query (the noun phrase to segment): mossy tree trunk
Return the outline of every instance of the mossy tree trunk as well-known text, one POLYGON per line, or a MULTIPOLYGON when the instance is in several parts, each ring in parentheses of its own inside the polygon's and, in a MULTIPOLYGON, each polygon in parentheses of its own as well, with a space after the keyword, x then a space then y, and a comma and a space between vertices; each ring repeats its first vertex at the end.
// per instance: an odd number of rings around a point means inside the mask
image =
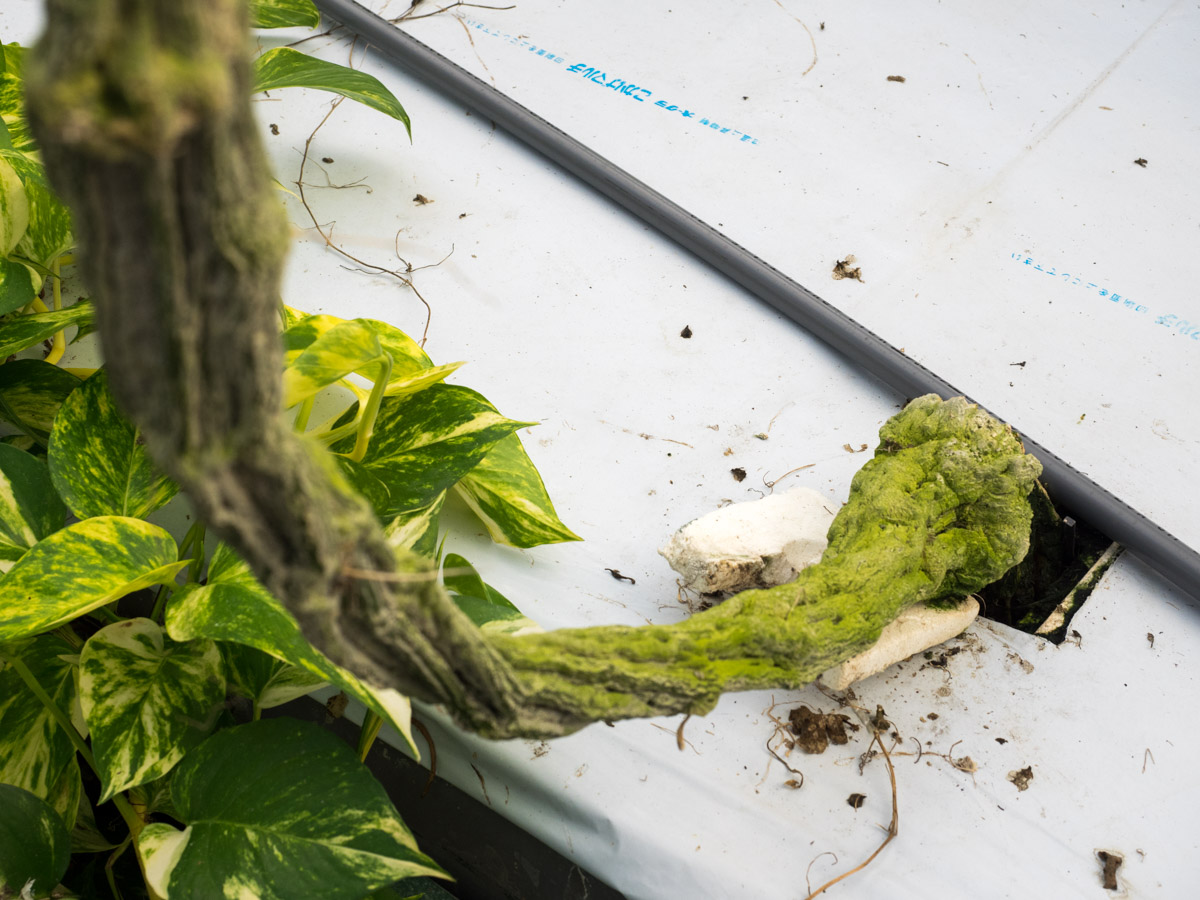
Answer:
POLYGON ((352 578, 345 571, 413 570, 413 561, 396 559, 367 505, 345 485, 323 450, 293 433, 280 416, 279 285, 288 227, 273 189, 249 101, 250 69, 244 0, 49 0, 46 34, 27 65, 29 111, 53 181, 72 207, 83 275, 92 293, 113 390, 161 465, 180 482, 209 526, 242 554, 265 584, 296 617, 309 640, 332 659, 372 681, 445 706, 467 727, 492 736, 559 734, 596 720, 708 710, 723 690, 798 686, 875 641, 884 624, 913 602, 965 594, 995 579, 1025 554, 1029 525, 1027 496, 1039 469, 1008 430, 971 406, 925 398, 884 428, 882 448, 856 479, 851 500, 834 523, 827 557, 792 585, 746 594, 677 626, 572 630, 518 638, 484 638, 435 583, 352 578))

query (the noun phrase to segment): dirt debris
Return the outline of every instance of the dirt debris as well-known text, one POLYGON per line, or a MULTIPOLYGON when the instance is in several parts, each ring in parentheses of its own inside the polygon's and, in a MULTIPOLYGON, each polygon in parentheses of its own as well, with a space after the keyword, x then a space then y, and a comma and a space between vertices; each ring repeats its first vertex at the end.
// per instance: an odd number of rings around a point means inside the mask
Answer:
POLYGON ((848 726, 851 731, 858 731, 860 726, 854 723, 849 716, 837 713, 824 713, 819 710, 814 711, 805 704, 790 711, 789 716, 790 729, 796 736, 796 744, 807 753, 814 754, 823 753, 831 743, 835 745, 846 745, 849 741, 848 726))
POLYGON ((851 267, 856 260, 854 255, 850 254, 843 259, 837 260, 832 271, 832 276, 834 280, 840 280, 848 278, 864 282, 860 267, 851 267))
POLYGON ((1103 867, 1101 875, 1102 885, 1104 889, 1112 891, 1118 890, 1117 872, 1123 863, 1124 859, 1121 855, 1110 851, 1098 850, 1096 855, 1103 867))
POLYGON ((1019 791, 1023 792, 1028 789, 1034 777, 1034 774, 1031 766, 1027 766, 1019 770, 1010 771, 1007 776, 1007 780, 1014 784, 1019 791))

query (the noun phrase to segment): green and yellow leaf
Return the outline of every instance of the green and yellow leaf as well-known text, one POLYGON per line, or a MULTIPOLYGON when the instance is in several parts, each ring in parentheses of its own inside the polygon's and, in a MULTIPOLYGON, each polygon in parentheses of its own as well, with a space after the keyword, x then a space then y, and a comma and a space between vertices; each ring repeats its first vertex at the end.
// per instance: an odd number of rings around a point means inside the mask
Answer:
POLYGON ((0 419, 14 426, 44 447, 48 442, 55 417, 68 396, 83 382, 76 376, 44 360, 20 359, 0 365, 0 419))
POLYGON ((400 514, 385 526, 385 535, 390 546, 399 549, 405 549, 432 561, 436 557, 440 515, 446 498, 446 492, 442 491, 429 504, 400 514))
MULTIPOLYGON (((50 790, 47 800, 64 821, 68 829, 74 829, 82 802, 87 802, 82 787, 82 774, 76 755, 69 763, 50 790)), ((73 708, 77 708, 78 699, 73 708)))
POLYGON ((457 492, 484 523, 492 539, 499 543, 525 548, 547 543, 582 540, 559 519, 539 473, 528 456, 515 432, 496 444, 477 466, 455 485, 457 492))
POLYGON ((0 897, 48 897, 65 873, 70 861, 71 849, 68 829, 55 811, 44 800, 21 788, 10 784, 0 784, 0 897))
POLYGON ((221 641, 219 647, 224 661, 230 690, 250 700, 257 709, 268 709, 309 694, 328 683, 324 677, 297 666, 292 665, 253 647, 233 642, 221 641))
POLYGON ((320 24, 320 13, 310 0, 250 0, 251 27, 264 28, 305 27, 314 28, 320 24))
POLYGON ((28 453, 6 444, 0 444, 0 572, 5 572, 40 540, 62 527, 65 523, 66 509, 54 489, 45 464, 28 453))
MULTIPOLYGON (((531 424, 505 418, 477 392, 457 385, 435 384, 415 394, 383 399, 368 450, 359 464, 339 459, 350 481, 371 499, 377 513, 385 522, 405 512, 424 508, 476 466, 492 447, 519 428, 531 424), (382 507, 374 502, 379 489, 375 483, 364 484, 366 474, 386 488, 387 495, 382 507)), ((332 445, 335 453, 349 453, 355 444, 352 436, 332 445)))
POLYGON ((169 533, 155 525, 132 517, 93 517, 68 526, 44 538, 18 561, 0 581, 0 641, 12 640, 44 632, 144 587, 170 583, 189 560, 177 561, 177 546, 169 533))
POLYGON ((342 322, 326 330, 289 360, 283 373, 284 407, 288 408, 316 394, 324 388, 355 372, 369 374, 367 370, 378 370, 385 358, 383 349, 376 335, 362 323, 353 320, 342 322))
POLYGON ((0 315, 8 314, 24 307, 34 300, 37 295, 36 279, 29 267, 17 261, 0 257, 0 315))
POLYGON ((446 555, 444 562, 443 581, 456 605, 483 631, 514 635, 521 634, 538 633, 544 631, 537 623, 522 614, 514 604, 485 582, 471 564, 462 556, 452 553, 446 555))
POLYGON ((307 315, 286 305, 283 309, 286 326, 283 336, 286 364, 290 365, 300 354, 329 331, 351 321, 369 330, 379 342, 380 346, 392 356, 392 377, 393 381, 406 378, 432 366, 432 362, 422 348, 409 336, 395 327, 381 321, 363 318, 348 320, 329 315, 307 315))
POLYGON ((58 331, 71 326, 82 326, 91 324, 93 313, 90 301, 80 301, 65 309, 10 317, 0 323, 0 359, 34 346, 51 337, 58 331))
POLYGON ((107 625, 88 640, 80 656, 80 697, 83 714, 91 734, 93 750, 102 784, 101 803, 131 786, 146 783, 167 773, 211 732, 224 705, 225 687, 221 656, 215 643, 209 640, 173 641, 149 618, 134 618, 107 625))
POLYGON ((30 215, 29 202, 23 183, 18 174, 8 160, 0 157, 0 258, 5 257, 15 249, 28 228, 30 215))
POLYGON ((441 382, 460 368, 465 362, 454 362, 424 369, 413 374, 397 377, 393 374, 385 391, 385 396, 392 397, 400 397, 419 392, 430 386, 441 382))
MULTIPOLYGON (((32 261, 46 269, 75 246, 70 214, 68 209, 42 178, 33 173, 23 179, 29 205, 29 225, 16 248, 16 255, 32 261)), ((18 166, 17 170, 20 174, 23 170, 18 166)))
POLYGON ((307 55, 291 48, 281 47, 267 51, 255 60, 255 92, 291 87, 302 87, 332 92, 364 104, 402 122, 411 135, 411 124, 407 114, 397 99, 378 79, 366 73, 307 55))
POLYGON ((152 889, 171 900, 206 900, 217 897, 293 900, 300 897, 320 897, 324 900, 355 900, 398 879, 416 875, 444 875, 440 868, 417 849, 416 842, 378 782, 345 743, 318 726, 286 718, 259 721, 218 732, 184 759, 173 778, 172 793, 178 815, 187 827, 181 832, 165 825, 149 825, 137 843, 152 889))
POLYGON ((304 670, 344 691, 383 718, 416 750, 411 734, 411 705, 407 698, 393 690, 366 686, 350 673, 332 663, 305 640, 294 618, 253 576, 246 565, 226 545, 220 545, 213 555, 206 585, 189 584, 179 591, 168 606, 166 624, 168 634, 177 641, 205 638, 247 645, 304 670))
POLYGON ((166 504, 178 492, 178 485, 159 472, 146 453, 138 429, 120 413, 108 388, 107 372, 100 371, 84 382, 64 402, 55 421, 48 448, 49 471, 55 486, 70 509, 80 518, 109 515, 144 517, 166 504))
MULTIPOLYGON (((56 805, 64 820, 75 813, 69 809, 69 787, 64 791, 64 777, 76 754, 73 743, 41 701, 29 688, 11 663, 0 668, 0 783, 14 785, 56 805)), ((5 656, 19 658, 62 713, 70 713, 76 701, 74 668, 77 658, 71 646, 55 635, 42 635, 17 647, 10 645, 0 649, 5 656)))
POLYGON ((22 68, 25 49, 14 42, 0 46, 3 57, 3 66, 0 66, 0 122, 7 133, 8 142, 13 149, 23 152, 31 152, 36 148, 24 113, 22 68))

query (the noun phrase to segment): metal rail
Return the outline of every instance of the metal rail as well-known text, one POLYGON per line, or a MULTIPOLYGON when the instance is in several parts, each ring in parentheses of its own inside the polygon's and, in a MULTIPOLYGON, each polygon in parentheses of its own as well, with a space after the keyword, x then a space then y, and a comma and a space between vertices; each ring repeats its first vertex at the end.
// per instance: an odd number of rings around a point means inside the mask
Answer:
MULTIPOLYGON (((393 62, 443 94, 482 115, 739 284, 902 395, 913 398, 931 392, 947 398, 963 393, 821 298, 594 151, 390 23, 351 0, 313 0, 322 13, 361 36, 393 62)), ((1034 441, 1016 427, 1026 448, 1045 468, 1042 481, 1057 506, 1092 525, 1134 553, 1188 595, 1200 601, 1200 554, 1034 441)))

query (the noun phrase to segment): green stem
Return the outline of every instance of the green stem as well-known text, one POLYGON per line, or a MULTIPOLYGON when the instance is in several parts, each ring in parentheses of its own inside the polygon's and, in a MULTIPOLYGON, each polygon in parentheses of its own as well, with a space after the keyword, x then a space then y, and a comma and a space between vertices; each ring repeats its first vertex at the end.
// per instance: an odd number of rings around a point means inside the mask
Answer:
POLYGON ((328 446, 349 435, 357 432, 361 418, 361 412, 360 415, 350 422, 331 430, 318 435, 317 438, 321 444, 328 446))
POLYGON ((375 424, 382 400, 386 391, 392 369, 392 358, 390 354, 385 354, 380 363, 380 371, 366 404, 359 425, 357 439, 353 450, 349 458, 356 462, 361 461, 365 455, 375 424))
POLYGON ((131 836, 125 839, 113 852, 109 857, 105 865, 105 876, 111 891, 115 900, 122 900, 122 895, 116 883, 113 868, 115 864, 120 857, 128 848, 133 840, 131 836))
POLYGON ((55 629, 54 633, 72 646, 73 650, 80 651, 84 644, 83 640, 68 624, 55 629))
POLYGON ((93 772, 100 774, 91 750, 68 717, 57 705, 53 699, 42 687, 32 672, 20 657, 0 654, 0 658, 12 666, 29 689, 40 701, 62 729, 93 772))
POLYGON ((303 401, 300 405, 297 411, 293 426, 294 431, 298 433, 303 433, 307 428, 309 420, 315 400, 315 395, 303 401))
POLYGON ((372 710, 367 710, 361 728, 357 748, 360 761, 365 762, 368 754, 381 729, 383 722, 382 718, 372 710))
MULTIPOLYGON (((65 331, 61 329, 54 334, 51 350, 45 358, 46 363, 57 364, 65 353, 66 346, 65 331)), ((60 264, 57 259, 51 266, 52 278, 53 310, 57 311, 62 309, 61 282, 60 273, 60 264)))
POLYGON ((196 531, 192 552, 193 556, 191 563, 188 569, 188 580, 192 582, 198 582, 205 557, 206 526, 199 520, 196 524, 200 527, 196 531))
MULTIPOLYGON (((0 654, 0 658, 10 664, 33 694, 37 697, 67 736, 92 771, 102 778, 92 751, 69 718, 57 705, 53 699, 43 688, 23 660, 18 657, 0 654)), ((129 828, 132 837, 135 841, 145 824, 137 814, 123 794, 117 794, 111 799, 129 828)))
MULTIPOLYGON (((122 617, 118 615, 115 611, 107 606, 100 606, 88 613, 102 620, 107 624, 111 624, 122 621, 122 617)), ((112 605, 115 606, 117 601, 114 601, 112 605)))

